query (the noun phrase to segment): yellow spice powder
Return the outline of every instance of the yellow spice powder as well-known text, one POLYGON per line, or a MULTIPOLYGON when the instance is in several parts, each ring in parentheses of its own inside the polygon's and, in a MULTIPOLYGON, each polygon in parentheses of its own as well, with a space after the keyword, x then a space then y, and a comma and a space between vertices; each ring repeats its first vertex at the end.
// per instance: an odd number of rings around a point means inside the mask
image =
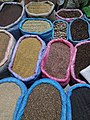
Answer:
POLYGON ((22 77, 25 78, 32 76, 34 74, 35 66, 36 68, 36 63, 38 59, 39 52, 41 47, 41 44, 39 40, 36 40, 38 39, 34 37, 30 37, 28 38, 24 38, 19 45, 18 50, 17 48, 16 54, 14 60, 14 62, 12 68, 13 71, 22 77))

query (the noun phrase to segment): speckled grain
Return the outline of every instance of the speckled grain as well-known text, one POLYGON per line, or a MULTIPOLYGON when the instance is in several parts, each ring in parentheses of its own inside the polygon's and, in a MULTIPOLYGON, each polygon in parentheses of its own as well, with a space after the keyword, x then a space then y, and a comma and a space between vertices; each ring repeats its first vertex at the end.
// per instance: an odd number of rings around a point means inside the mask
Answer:
POLYGON ((34 72, 38 58, 39 53, 41 48, 41 44, 39 40, 37 38, 33 37, 28 37, 30 38, 24 38, 19 45, 17 49, 13 64, 12 69, 12 70, 23 78, 25 78, 29 77, 34 74, 34 72))
POLYGON ((61 114, 61 109, 62 109, 61 107, 62 103, 60 94, 58 90, 51 85, 49 84, 41 84, 37 86, 36 86, 31 93, 28 99, 28 101, 25 109, 24 114, 22 118, 22 120, 60 120, 61 114))
POLYGON ((14 110, 15 112, 16 103, 21 94, 21 90, 20 90, 19 86, 18 86, 14 83, 2 83, 4 84, 0 84, 0 120, 12 120, 13 118, 14 110))
POLYGON ((10 39, 9 35, 8 35, 4 32, 0 32, 0 62, 4 59, 5 55, 5 53, 7 49, 10 39))
POLYGON ((45 64, 45 70, 48 74, 52 76, 60 79, 63 78, 64 79, 66 75, 66 71, 68 67, 70 60, 70 50, 69 46, 68 46, 65 44, 61 42, 55 42, 51 45, 48 57, 45 64))

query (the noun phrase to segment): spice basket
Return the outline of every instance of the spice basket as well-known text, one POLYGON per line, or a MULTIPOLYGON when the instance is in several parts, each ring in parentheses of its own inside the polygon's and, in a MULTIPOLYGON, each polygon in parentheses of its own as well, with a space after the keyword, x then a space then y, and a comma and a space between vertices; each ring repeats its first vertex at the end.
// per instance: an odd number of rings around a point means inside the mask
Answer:
POLYGON ((60 37, 58 38, 60 38, 61 35, 61 38, 68 40, 68 23, 66 21, 62 20, 56 20, 53 22, 54 26, 54 38, 60 37), (58 34, 60 35, 58 36, 57 37, 57 32, 62 32, 58 34), (58 25, 58 28, 57 25, 59 23, 61 23, 61 25, 58 25), (56 27, 55 29, 55 25, 56 23, 56 27), (65 35, 63 35, 64 32, 65 35), (55 36, 56 33, 56 37, 55 36), (66 26, 65 27, 65 25, 66 25, 66 26))
POLYGON ((21 37, 17 43, 14 50, 11 61, 8 68, 11 73, 11 75, 19 79, 28 84, 30 84, 39 78, 41 73, 40 65, 42 57, 44 53, 46 46, 44 42, 43 40, 42 42, 42 39, 35 35, 25 35, 21 37))
MULTIPOLYGON (((73 21, 71 21, 69 26, 69 39, 71 43, 73 43, 73 45, 76 45, 77 43, 83 42, 89 40, 90 37, 90 26, 87 20, 84 19, 83 18, 78 18, 73 20, 73 21), (78 28, 77 27, 75 29, 76 32, 75 32, 75 35, 79 34, 80 37, 83 35, 81 33, 82 30, 83 32, 88 34, 88 37, 84 39, 80 39, 80 40, 78 40, 76 39, 76 40, 73 40, 72 35, 71 35, 71 26, 74 23, 74 21, 80 20, 79 21, 82 20, 85 23, 87 24, 87 31, 84 31, 85 30, 85 27, 82 26, 82 28, 81 27, 79 28, 80 25, 78 26, 78 28), (81 30, 77 31, 78 28, 81 30)), ((77 25, 76 25, 77 26, 77 25)))
POLYGON ((21 107, 18 113, 17 120, 25 119, 26 118, 31 120, 32 119, 44 119, 42 118, 48 119, 49 117, 54 119, 55 118, 56 120, 58 119, 62 120, 66 120, 66 96, 63 89, 62 88, 57 82, 50 79, 44 78, 45 79, 41 79, 35 82, 29 89, 27 94, 26 95, 25 99, 24 99, 21 107), (31 98, 34 97, 34 99, 31 98), (39 91, 39 95, 38 93, 39 91), (53 99, 53 103, 52 101, 53 99), (38 115, 39 113, 39 117, 38 115))
POLYGON ((55 17, 54 4, 52 2, 48 1, 45 1, 41 2, 30 2, 25 6, 26 12, 29 18, 30 16, 31 18, 35 17, 38 18, 36 17, 41 18, 39 17, 43 18, 46 18, 52 21, 56 20, 55 19, 55 17))
POLYGON ((13 2, 4 2, 1 6, 1 15, 0 13, 1 17, 0 24, 0 29, 3 29, 9 31, 12 35, 13 33, 13 35, 17 41, 19 39, 20 35, 19 27, 18 26, 21 20, 25 18, 26 16, 24 9, 24 7, 21 3, 13 2), (15 13, 18 11, 18 14, 15 13))
MULTIPOLYGON (((12 53, 13 50, 15 45, 16 41, 12 35, 8 32, 5 30, 0 30, 0 54, 1 52, 0 61, 0 75, 3 76, 3 74, 6 74, 7 70, 8 65, 11 59, 12 53)), ((8 75, 4 76, 6 77, 8 75)))
POLYGON ((53 40, 54 34, 54 30, 52 22, 47 19, 39 18, 27 18, 22 21, 21 22, 19 28, 21 32, 24 36, 26 34, 33 35, 37 35, 43 39, 41 40, 44 40, 47 44, 52 38, 53 40), (25 27, 24 26, 25 30, 22 29, 24 28, 22 28, 25 23, 25 27), (27 23, 25 22, 30 22, 30 23, 27 23), (33 22, 32 23, 31 25, 31 22, 33 22), (39 31, 40 29, 40 33, 39 31))
POLYGON ((74 50, 72 44, 68 41, 61 39, 57 38, 59 39, 55 39, 49 42, 46 49, 45 53, 42 60, 41 65, 42 77, 46 77, 54 80, 59 82, 63 87, 64 85, 65 87, 66 83, 67 85, 70 79, 70 68, 72 60, 74 50))
POLYGON ((90 104, 90 85, 86 84, 77 84, 73 86, 69 89, 67 96, 67 109, 66 107, 67 113, 67 120, 70 120, 75 119, 75 120, 79 118, 79 120, 83 120, 81 119, 85 120, 90 118, 89 114, 90 116, 90 106, 89 108, 90 104))
POLYGON ((90 50, 90 41, 85 41, 87 42, 82 42, 77 44, 75 47, 75 49, 72 61, 71 70, 71 75, 73 79, 72 82, 75 83, 75 82, 86 83, 87 81, 81 77, 83 76, 80 75, 80 71, 85 68, 90 64, 89 60, 90 58, 90 52, 89 54, 90 50), (78 51, 79 49, 79 53, 78 51))
MULTIPOLYGON (((56 17, 57 19, 61 19, 66 21, 69 22, 75 19, 76 18, 83 18, 83 14, 81 10, 77 9, 60 9, 60 10, 56 12, 56 17), (71 15, 70 18, 66 17, 67 18, 60 16, 59 15, 60 12, 67 12, 65 13, 69 12, 67 13, 71 15), (73 12, 78 12, 79 15, 77 17, 75 16, 71 17, 73 14, 73 12), (71 12, 72 12, 72 14, 68 13, 71 12)), ((64 15, 64 14, 63 13, 63 15, 64 15)))

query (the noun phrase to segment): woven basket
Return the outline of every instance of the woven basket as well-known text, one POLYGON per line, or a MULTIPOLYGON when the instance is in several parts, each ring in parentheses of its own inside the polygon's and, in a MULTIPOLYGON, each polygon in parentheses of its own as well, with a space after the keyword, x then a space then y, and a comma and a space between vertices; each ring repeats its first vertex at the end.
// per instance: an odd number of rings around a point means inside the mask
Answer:
POLYGON ((36 82, 32 85, 28 91, 28 93, 26 95, 25 99, 23 101, 22 107, 20 109, 18 113, 17 120, 23 120, 28 119, 32 120, 33 119, 38 120, 36 119, 40 120, 44 118, 47 120, 47 119, 51 120, 50 119, 60 120, 58 119, 62 120, 66 120, 66 96, 61 86, 56 82, 50 79, 44 78, 45 79, 41 79, 36 82), (34 97, 34 99, 31 98, 34 97))
POLYGON ((18 111, 25 96, 27 92, 27 89, 25 85, 20 81, 19 80, 12 77, 8 78, 7 78, 0 80, 0 97, 1 95, 0 102, 0 111, 3 111, 1 112, 0 113, 0 119, 3 120, 7 119, 10 120, 16 120, 18 111))

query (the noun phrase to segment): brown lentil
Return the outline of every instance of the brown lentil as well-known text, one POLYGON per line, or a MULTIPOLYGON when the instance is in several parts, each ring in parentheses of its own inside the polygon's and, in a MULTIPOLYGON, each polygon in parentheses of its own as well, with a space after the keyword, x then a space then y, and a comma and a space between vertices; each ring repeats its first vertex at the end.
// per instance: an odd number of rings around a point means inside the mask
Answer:
POLYGON ((0 119, 3 120, 12 120, 13 118, 14 113, 16 105, 16 103, 21 94, 21 90, 20 90, 19 86, 18 86, 14 83, 2 83, 4 84, 0 84, 0 119))
POLYGON ((66 30, 67 26, 66 23, 59 21, 60 22, 55 22, 54 25, 54 37, 57 38, 61 38, 66 39, 67 37, 66 30))
POLYGON ((78 46, 76 55, 75 64, 75 69, 74 67, 75 71, 76 78, 78 78, 82 80, 83 80, 79 73, 81 73, 79 72, 90 65, 90 43, 86 43, 88 44, 83 44, 79 46, 78 46))
POLYGON ((89 36, 88 30, 88 26, 87 22, 81 19, 76 19, 76 21, 75 19, 71 25, 71 33, 72 39, 77 41, 87 39, 89 36))
POLYGON ((40 42, 37 38, 33 37, 28 37, 30 38, 24 38, 19 45, 17 49, 13 64, 12 69, 13 71, 19 75, 24 78, 26 78, 34 74, 34 70, 35 70, 36 63, 38 59, 39 52, 41 47, 41 43, 40 42))
POLYGON ((56 88, 49 84, 41 84, 39 85, 34 88, 29 96, 27 104, 25 109, 24 114, 22 118, 22 120, 60 120, 61 115, 61 111, 62 107, 61 108, 62 103, 60 94, 58 90, 56 88))
POLYGON ((65 78, 66 74, 66 71, 68 67, 70 60, 70 48, 66 45, 64 43, 58 42, 56 42, 51 45, 48 57, 46 61, 45 70, 48 74, 52 76, 60 79, 65 78))
POLYGON ((39 20, 29 20, 25 21, 22 27, 22 29, 28 32, 36 32, 41 33, 39 32, 44 32, 50 29, 51 26, 50 25, 48 22, 39 20))
POLYGON ((61 17, 66 18, 76 18, 81 16, 81 13, 78 11, 63 11, 65 10, 61 11, 57 14, 61 17))
POLYGON ((0 32, 0 62, 4 59, 6 51, 7 51, 7 49, 10 39, 9 35, 8 35, 4 32, 0 32))
POLYGON ((27 8, 30 13, 38 14, 47 13, 49 12, 52 6, 50 6, 52 5, 47 2, 32 2, 27 8))
POLYGON ((4 27, 13 23, 21 16, 22 12, 22 6, 17 4, 5 4, 3 8, 1 9, 0 14, 0 26, 3 27, 4 27))

